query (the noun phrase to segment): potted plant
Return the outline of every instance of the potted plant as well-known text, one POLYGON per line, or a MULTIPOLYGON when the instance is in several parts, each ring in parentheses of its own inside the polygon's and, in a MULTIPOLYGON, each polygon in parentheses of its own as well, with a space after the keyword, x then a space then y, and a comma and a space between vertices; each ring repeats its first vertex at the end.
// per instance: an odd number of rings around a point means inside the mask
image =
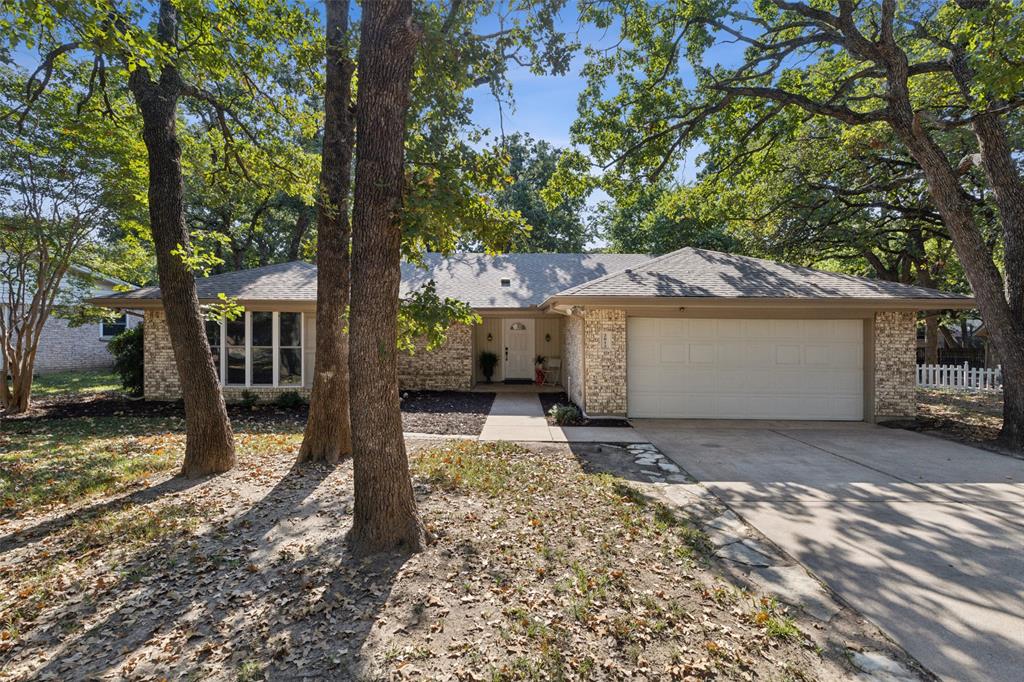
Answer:
POLYGON ((480 366, 487 383, 491 383, 494 371, 495 368, 498 362, 498 356, 494 353, 490 351, 482 351, 479 358, 480 366))
POLYGON ((543 355, 537 355, 535 359, 535 382, 537 386, 543 385, 545 378, 544 366, 545 358, 543 355))

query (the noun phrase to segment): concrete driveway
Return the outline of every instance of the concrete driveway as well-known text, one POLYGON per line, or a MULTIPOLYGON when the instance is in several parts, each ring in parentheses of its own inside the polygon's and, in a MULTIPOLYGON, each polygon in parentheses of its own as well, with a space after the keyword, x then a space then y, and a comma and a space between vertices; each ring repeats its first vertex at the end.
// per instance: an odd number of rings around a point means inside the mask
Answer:
POLYGON ((635 427, 670 458, 703 483, 746 520, 805 565, 851 605, 872 620, 936 675, 953 680, 1024 680, 1024 461, 915 433, 859 423, 745 422, 690 420, 634 420, 635 427))

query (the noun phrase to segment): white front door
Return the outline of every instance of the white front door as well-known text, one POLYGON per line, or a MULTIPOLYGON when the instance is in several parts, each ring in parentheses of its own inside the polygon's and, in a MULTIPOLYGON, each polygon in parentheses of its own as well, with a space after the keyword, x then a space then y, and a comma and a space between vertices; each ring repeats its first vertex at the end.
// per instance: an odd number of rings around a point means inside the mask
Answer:
POLYGON ((534 379, 534 320, 527 318, 521 319, 503 319, 504 373, 504 379, 534 379))

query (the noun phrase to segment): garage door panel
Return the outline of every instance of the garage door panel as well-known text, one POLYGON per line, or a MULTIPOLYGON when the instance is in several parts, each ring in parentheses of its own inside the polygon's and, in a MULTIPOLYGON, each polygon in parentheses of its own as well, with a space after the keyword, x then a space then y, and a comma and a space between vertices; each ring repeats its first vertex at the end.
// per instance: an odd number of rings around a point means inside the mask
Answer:
POLYGON ((628 366, 627 371, 628 407, 630 416, 645 417, 787 419, 835 419, 858 420, 863 418, 863 353, 861 320, 786 320, 629 318, 627 325, 628 366))

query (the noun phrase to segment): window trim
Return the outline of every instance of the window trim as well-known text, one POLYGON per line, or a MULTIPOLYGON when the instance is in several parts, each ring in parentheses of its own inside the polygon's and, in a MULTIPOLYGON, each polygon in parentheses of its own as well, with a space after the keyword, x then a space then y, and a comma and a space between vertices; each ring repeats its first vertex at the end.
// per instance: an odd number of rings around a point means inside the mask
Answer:
POLYGON ((120 317, 124 320, 124 329, 116 334, 105 334, 105 328, 108 323, 106 320, 101 320, 99 324, 100 340, 107 341, 114 339, 117 336, 130 328, 128 322, 128 318, 127 313, 121 313, 120 317))
MULTIPOLYGON (((246 310, 244 314, 245 336, 245 384, 227 384, 227 370, 226 318, 220 318, 220 353, 221 357, 219 383, 223 387, 250 389, 257 390, 282 387, 279 376, 280 362, 280 311, 256 310, 246 310), (269 384, 252 384, 252 316, 253 312, 272 312, 272 329, 273 381, 269 384)), ((296 384, 283 384, 285 388, 299 390, 305 387, 305 313, 300 311, 284 311, 299 314, 300 344, 298 348, 300 356, 300 381, 296 384)), ((291 346, 286 348, 296 348, 291 346)))

